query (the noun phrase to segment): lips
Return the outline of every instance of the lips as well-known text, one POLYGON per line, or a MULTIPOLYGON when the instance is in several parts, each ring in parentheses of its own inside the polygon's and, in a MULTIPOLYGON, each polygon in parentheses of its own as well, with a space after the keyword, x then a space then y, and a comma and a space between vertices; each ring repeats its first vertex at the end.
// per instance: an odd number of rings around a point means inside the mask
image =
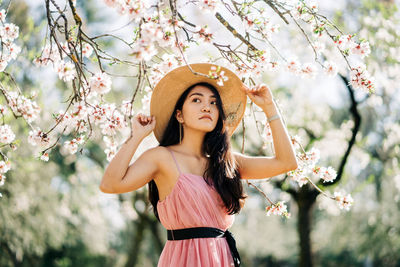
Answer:
POLYGON ((202 116, 200 119, 205 119, 206 118, 212 120, 211 116, 207 115, 202 116))

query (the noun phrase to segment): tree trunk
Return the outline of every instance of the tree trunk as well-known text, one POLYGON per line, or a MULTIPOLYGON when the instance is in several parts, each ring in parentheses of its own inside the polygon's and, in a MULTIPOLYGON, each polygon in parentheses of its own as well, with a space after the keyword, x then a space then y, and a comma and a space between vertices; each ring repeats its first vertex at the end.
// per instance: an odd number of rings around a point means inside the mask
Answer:
POLYGON ((312 214, 312 209, 316 200, 316 196, 319 195, 317 191, 312 189, 307 185, 300 189, 296 198, 296 201, 298 205, 298 229, 300 250, 299 257, 299 267, 313 267, 311 240, 312 214))
POLYGON ((128 253, 129 256, 127 262, 125 266, 128 267, 133 267, 136 265, 140 251, 140 246, 143 240, 144 231, 146 226, 146 219, 142 216, 140 216, 136 223, 136 233, 132 242, 131 248, 129 254, 128 253))

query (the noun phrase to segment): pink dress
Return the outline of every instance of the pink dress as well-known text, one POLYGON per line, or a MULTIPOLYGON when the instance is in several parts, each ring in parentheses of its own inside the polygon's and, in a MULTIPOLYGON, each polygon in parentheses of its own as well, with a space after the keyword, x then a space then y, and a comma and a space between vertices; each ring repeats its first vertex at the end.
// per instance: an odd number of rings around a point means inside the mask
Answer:
MULTIPOLYGON (((206 183, 202 176, 186 173, 182 173, 172 151, 168 149, 171 153, 179 172, 179 177, 171 193, 163 200, 157 202, 157 208, 162 225, 167 229, 178 229, 194 227, 213 227, 218 228, 224 231, 232 225, 234 221, 234 215, 229 215, 217 191, 206 183)), ((157 267, 229 267, 234 266, 233 258, 225 236, 216 238, 197 238, 181 240, 167 240, 159 259, 157 267)))

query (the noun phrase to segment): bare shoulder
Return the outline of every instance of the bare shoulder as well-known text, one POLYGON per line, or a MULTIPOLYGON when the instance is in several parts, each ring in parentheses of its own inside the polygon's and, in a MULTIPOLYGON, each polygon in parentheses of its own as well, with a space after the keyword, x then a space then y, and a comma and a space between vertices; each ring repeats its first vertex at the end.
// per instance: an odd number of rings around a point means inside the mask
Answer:
POLYGON ((148 158, 154 163, 156 163, 158 167, 158 169, 156 177, 159 178, 159 177, 164 175, 167 171, 165 170, 169 170, 171 165, 170 158, 171 157, 170 153, 166 147, 162 146, 157 146, 146 151, 143 153, 146 153, 148 158))
POLYGON ((166 148, 162 146, 157 146, 152 148, 151 148, 142 153, 144 154, 143 155, 150 160, 151 160, 154 162, 159 162, 163 160, 166 156, 168 152, 166 148))

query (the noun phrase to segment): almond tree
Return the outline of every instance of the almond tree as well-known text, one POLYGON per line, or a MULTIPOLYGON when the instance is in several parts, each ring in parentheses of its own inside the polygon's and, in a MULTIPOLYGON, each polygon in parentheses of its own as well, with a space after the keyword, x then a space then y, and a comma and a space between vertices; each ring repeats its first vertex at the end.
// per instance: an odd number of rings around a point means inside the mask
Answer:
MULTIPOLYGON (((34 91, 28 98, 19 85, 16 74, 6 71, 22 50, 18 45, 18 26, 7 20, 7 14, 11 1, 0 12, 1 25, 0 34, 3 52, 0 61, 0 69, 4 78, 0 85, 5 104, 1 108, 4 122, 0 130, 3 147, 0 153, 3 159, 0 163, 2 184, 6 185, 6 172, 12 168, 5 151, 19 148, 12 130, 12 119, 6 120, 4 116, 9 111, 14 119, 22 119, 29 128, 28 140, 31 145, 38 148, 37 157, 47 162, 52 152, 56 147, 71 154, 81 153, 89 140, 100 135, 105 145, 104 152, 109 162, 116 153, 121 138, 129 131, 129 120, 138 112, 148 112, 149 104, 153 86, 172 68, 190 63, 194 56, 189 53, 194 49, 205 51, 198 60, 225 66, 235 71, 248 86, 254 86, 262 80, 265 72, 276 73, 288 72, 300 79, 314 78, 318 75, 340 75, 348 88, 350 97, 355 89, 369 98, 375 91, 373 80, 362 61, 370 52, 369 42, 356 38, 354 34, 346 34, 319 11, 316 1, 292 0, 243 2, 207 1, 122 1, 104 0, 108 6, 129 20, 125 27, 129 27, 134 35, 122 36, 107 32, 94 35, 89 33, 76 2, 71 0, 65 1, 45 0, 43 4, 47 26, 42 50, 33 61, 34 66, 43 69, 53 69, 69 94, 64 108, 52 114, 51 125, 45 129, 39 126, 42 122, 40 113, 52 112, 41 108, 36 104, 34 91), (106 100, 107 96, 112 92, 113 78, 121 77, 134 78, 133 88, 129 88, 130 97, 117 104, 106 100), (107 38, 119 41, 122 50, 130 56, 116 56, 103 45, 107 38), (292 49, 294 45, 286 38, 278 38, 295 31, 297 51, 292 49), (134 107, 141 103, 141 110, 134 107)), ((304 146, 294 133, 291 138, 299 151, 298 156, 300 167, 287 175, 302 189, 293 193, 294 199, 307 198, 305 210, 309 210, 317 195, 321 193, 339 204, 341 208, 348 209, 352 204, 354 199, 348 194, 336 192, 332 195, 321 190, 320 185, 337 183, 340 179, 347 158, 358 130, 356 102, 351 109, 356 119, 352 140, 337 172, 330 166, 318 166, 319 152, 310 145, 304 146), (320 179, 317 183, 312 180, 316 177, 320 179)), ((267 195, 260 191, 269 204, 266 208, 266 213, 290 217, 284 202, 274 202, 267 195)), ((217 68, 212 68, 207 76, 223 83, 225 74, 217 68)), ((260 131, 267 142, 271 137, 264 117, 256 121, 264 128, 260 131)), ((299 221, 307 224, 307 212, 299 221)), ((243 122, 243 136, 248 122, 243 122)), ((256 112, 257 108, 250 105, 251 112, 256 112)), ((248 185, 257 188, 253 183, 246 181, 248 185)))

